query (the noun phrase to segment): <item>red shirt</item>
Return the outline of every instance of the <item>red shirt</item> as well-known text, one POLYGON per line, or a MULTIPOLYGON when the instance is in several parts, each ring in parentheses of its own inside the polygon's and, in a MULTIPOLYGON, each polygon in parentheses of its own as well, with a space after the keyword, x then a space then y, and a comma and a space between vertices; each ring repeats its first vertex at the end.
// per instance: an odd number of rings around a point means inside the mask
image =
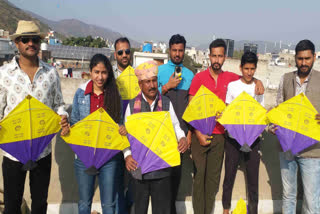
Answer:
MULTIPOLYGON (((240 76, 234 73, 226 71, 222 71, 218 76, 217 81, 217 83, 211 75, 209 69, 209 68, 206 70, 196 74, 193 79, 189 90, 189 94, 193 96, 195 95, 199 88, 203 85, 213 92, 216 95, 222 100, 225 102, 225 101, 227 90, 228 85, 230 82, 238 80, 240 76)), ((213 131, 213 134, 223 134, 224 132, 224 127, 220 124, 218 122, 213 131)))
POLYGON ((99 94, 101 95, 96 95, 93 91, 93 83, 91 80, 87 85, 85 92, 85 96, 86 94, 90 94, 90 113, 94 112, 95 111, 101 107, 104 107, 104 93, 99 94))

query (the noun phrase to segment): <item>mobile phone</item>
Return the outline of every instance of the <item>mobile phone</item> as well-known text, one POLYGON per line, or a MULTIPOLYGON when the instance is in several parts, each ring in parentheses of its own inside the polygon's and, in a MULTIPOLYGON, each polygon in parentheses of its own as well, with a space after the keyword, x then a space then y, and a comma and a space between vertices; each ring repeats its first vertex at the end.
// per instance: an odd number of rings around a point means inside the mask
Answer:
POLYGON ((180 66, 176 66, 175 69, 174 75, 175 77, 179 75, 180 72, 181 74, 181 67, 180 66))

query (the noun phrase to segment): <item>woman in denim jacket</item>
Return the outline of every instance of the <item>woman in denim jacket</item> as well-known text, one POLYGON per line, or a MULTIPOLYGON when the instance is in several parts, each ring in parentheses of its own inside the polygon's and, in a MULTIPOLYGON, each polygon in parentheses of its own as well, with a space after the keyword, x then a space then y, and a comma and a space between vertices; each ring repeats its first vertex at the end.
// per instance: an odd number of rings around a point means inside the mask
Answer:
MULTIPOLYGON (((102 106, 116 123, 121 123, 122 118, 121 107, 121 100, 115 80, 111 64, 107 57, 101 54, 95 54, 90 61, 90 74, 91 80, 80 86, 76 92, 73 102, 71 117, 71 125, 72 125, 81 120, 102 106)), ((122 162, 123 155, 119 153, 101 167, 97 175, 90 175, 85 172, 86 168, 82 161, 76 157, 74 164, 76 176, 79 188, 79 197, 78 208, 79 214, 91 214, 91 209, 92 201, 95 189, 95 180, 98 175, 101 203, 103 214, 114 214, 116 205, 116 194, 120 183, 119 174, 123 169, 122 162)), ((127 134, 124 126, 122 124, 119 128, 119 133, 123 135, 127 134)))

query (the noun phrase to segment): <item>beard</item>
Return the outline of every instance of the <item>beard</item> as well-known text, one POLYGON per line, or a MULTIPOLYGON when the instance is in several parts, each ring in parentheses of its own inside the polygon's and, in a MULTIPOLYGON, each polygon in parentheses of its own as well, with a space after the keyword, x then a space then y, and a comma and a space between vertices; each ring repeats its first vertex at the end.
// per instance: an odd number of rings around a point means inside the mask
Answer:
POLYGON ((222 65, 218 63, 213 63, 211 66, 214 71, 218 71, 221 70, 222 65))
POLYGON ((300 76, 304 76, 305 77, 309 75, 313 67, 313 62, 311 66, 302 66, 298 67, 298 75, 300 76), (301 69, 303 68, 307 68, 307 71, 302 71, 301 69))

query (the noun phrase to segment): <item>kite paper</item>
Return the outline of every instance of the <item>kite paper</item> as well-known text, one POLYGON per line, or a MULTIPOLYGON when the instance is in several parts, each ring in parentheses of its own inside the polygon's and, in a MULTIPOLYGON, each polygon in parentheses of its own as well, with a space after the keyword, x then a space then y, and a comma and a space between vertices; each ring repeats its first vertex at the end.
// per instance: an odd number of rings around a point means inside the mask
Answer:
POLYGON ((240 150, 246 152, 251 151, 250 147, 267 126, 268 122, 266 114, 267 110, 263 107, 251 96, 245 92, 243 92, 237 97, 227 106, 218 122, 224 126, 235 140, 242 146, 240 150))
POLYGON ((277 129, 275 132, 279 140, 283 150, 288 155, 295 155, 305 149, 320 141, 320 126, 315 119, 315 115, 319 114, 305 95, 302 93, 282 103, 275 108, 268 112, 267 116, 271 123, 277 124, 277 129))
POLYGON ((27 95, 25 99, 14 108, 0 123, 1 128, 0 133, 0 148, 2 149, 17 159, 24 164, 23 169, 26 170, 32 170, 37 166, 36 162, 40 155, 51 141, 52 139, 60 129, 60 125, 61 117, 50 108, 30 95, 27 95))
POLYGON ((236 207, 232 212, 232 214, 246 214, 248 213, 247 210, 246 202, 241 198, 240 199, 237 203, 236 207))
POLYGON ((138 170, 142 174, 138 173, 135 177, 140 180, 143 174, 154 171, 166 168, 180 165, 180 154, 177 148, 177 140, 169 112, 165 111, 159 112, 147 112, 134 114, 129 116, 125 125, 128 132, 128 138, 131 146, 132 158, 138 162, 138 170))
POLYGON ((91 175, 94 175, 98 173, 98 169, 118 153, 130 146, 128 141, 126 137, 119 134, 119 126, 112 119, 103 108, 99 108, 99 109, 89 115, 82 120, 78 122, 71 127, 70 132, 67 136, 61 136, 70 146, 72 150, 76 153, 79 158, 87 168, 86 172, 91 175))
POLYGON ((182 117, 188 123, 203 134, 207 135, 211 135, 213 131, 216 124, 216 117, 217 113, 222 112, 226 106, 223 101, 207 88, 202 85, 197 92, 188 105, 182 117))
POLYGON ((125 113, 127 105, 128 105, 129 101, 137 96, 140 91, 140 88, 138 83, 138 79, 135 74, 134 69, 130 66, 128 66, 119 76, 116 80, 117 85, 119 90, 119 92, 123 101, 123 114, 125 113))

